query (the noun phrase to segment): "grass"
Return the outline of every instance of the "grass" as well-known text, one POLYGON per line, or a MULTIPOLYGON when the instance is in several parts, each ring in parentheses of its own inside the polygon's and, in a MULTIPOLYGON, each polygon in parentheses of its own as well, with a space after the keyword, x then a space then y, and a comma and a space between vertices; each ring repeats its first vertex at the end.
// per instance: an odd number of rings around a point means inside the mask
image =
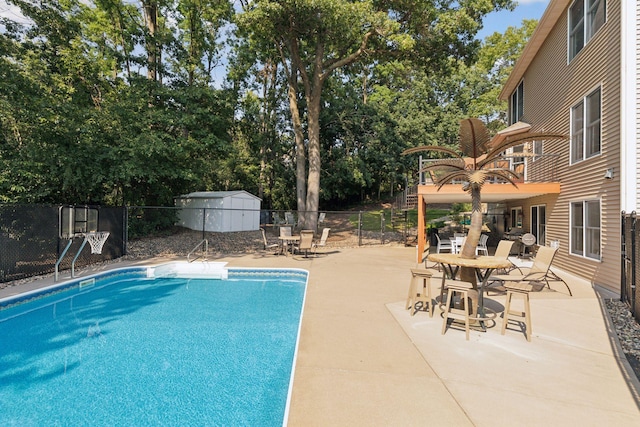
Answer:
MULTIPOLYGON (((384 214, 385 224, 385 231, 393 231, 392 213, 390 209, 382 209, 376 210, 362 212, 362 230, 367 231, 380 231, 382 225, 381 218, 384 214)), ((426 221, 427 221, 451 214, 451 211, 444 209, 427 209, 426 216, 426 221)), ((413 228, 417 227, 418 219, 417 209, 412 209, 407 211, 406 210, 408 228, 413 228)), ((349 221, 356 229, 358 225, 359 213, 355 213, 349 216, 349 221)), ((400 224, 404 222, 404 217, 398 217, 396 222, 400 224)))

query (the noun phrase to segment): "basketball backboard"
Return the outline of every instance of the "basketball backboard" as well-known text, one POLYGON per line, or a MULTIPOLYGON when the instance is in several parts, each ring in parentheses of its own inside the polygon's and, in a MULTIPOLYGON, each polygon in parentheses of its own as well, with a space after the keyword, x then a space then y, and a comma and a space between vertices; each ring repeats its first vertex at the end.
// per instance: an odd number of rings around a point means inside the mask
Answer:
POLYGON ((85 206, 61 206, 59 212, 59 221, 60 219, 59 230, 60 238, 67 239, 83 236, 85 233, 98 231, 98 209, 85 206))

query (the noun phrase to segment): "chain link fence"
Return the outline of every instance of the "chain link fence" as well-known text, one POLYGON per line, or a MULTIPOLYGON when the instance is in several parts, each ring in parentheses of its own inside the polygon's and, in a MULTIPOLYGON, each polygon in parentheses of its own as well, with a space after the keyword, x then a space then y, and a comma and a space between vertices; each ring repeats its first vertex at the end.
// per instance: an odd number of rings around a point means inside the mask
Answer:
MULTIPOLYGON (((56 263, 60 260, 59 270, 70 269, 74 257, 78 252, 83 240, 80 236, 70 238, 63 238, 61 232, 61 218, 62 206, 40 205, 0 205, 0 283, 23 279, 27 277, 53 273, 56 263), (65 258, 59 259, 69 242, 71 242, 65 258)), ((124 254, 124 208, 97 207, 91 207, 99 212, 98 230, 109 231, 110 235, 102 250, 102 254, 92 254, 88 244, 77 258, 75 265, 82 266, 120 257, 124 254)))
POLYGON ((348 247, 394 244, 417 244, 416 215, 406 211, 388 209, 373 211, 336 211, 302 212, 293 211, 170 207, 148 207, 142 206, 124 207, 30 205, 0 205, 0 284, 55 272, 56 262, 60 271, 70 270, 73 262, 76 268, 124 257, 134 259, 160 256, 185 257, 206 238, 209 252, 221 254, 248 253, 264 250, 264 242, 260 228, 264 229, 270 243, 277 242, 280 226, 290 226, 296 233, 305 228, 304 219, 317 215, 316 239, 324 228, 331 228, 325 250, 348 247), (108 231, 110 234, 100 254, 92 254, 88 243, 74 261, 83 242, 83 232, 90 231, 77 223, 70 237, 63 209, 97 209, 97 231, 108 231), (237 225, 240 218, 245 221, 249 217, 255 221, 246 229, 237 225), (224 220, 231 224, 231 229, 220 230, 219 226, 224 220), (196 220, 185 224, 185 217, 196 220))
POLYGON ((318 240, 324 228, 331 228, 325 248, 334 248, 379 245, 405 242, 409 232, 416 234, 415 229, 411 231, 407 221, 392 220, 392 210, 371 212, 361 211, 332 211, 306 212, 274 210, 221 209, 217 208, 183 208, 131 207, 128 211, 128 225, 127 256, 134 258, 142 258, 159 255, 184 257, 206 239, 209 252, 218 254, 249 253, 263 250, 265 245, 260 228, 264 230, 268 243, 277 243, 281 227, 290 227, 294 234, 311 227, 305 223, 305 218, 316 216, 315 238, 318 240), (223 223, 227 225, 225 230, 219 230, 223 223), (248 224, 250 229, 243 229, 243 224, 248 224), (247 221, 247 216, 256 219, 247 221))

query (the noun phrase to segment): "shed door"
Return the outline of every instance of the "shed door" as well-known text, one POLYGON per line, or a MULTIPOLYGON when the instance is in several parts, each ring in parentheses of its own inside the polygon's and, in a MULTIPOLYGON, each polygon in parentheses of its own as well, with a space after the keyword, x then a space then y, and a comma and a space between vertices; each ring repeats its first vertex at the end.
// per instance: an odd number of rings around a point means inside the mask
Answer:
POLYGON ((243 225, 244 207, 244 199, 239 197, 235 196, 231 198, 231 212, 228 213, 231 215, 231 229, 228 231, 244 231, 243 225))

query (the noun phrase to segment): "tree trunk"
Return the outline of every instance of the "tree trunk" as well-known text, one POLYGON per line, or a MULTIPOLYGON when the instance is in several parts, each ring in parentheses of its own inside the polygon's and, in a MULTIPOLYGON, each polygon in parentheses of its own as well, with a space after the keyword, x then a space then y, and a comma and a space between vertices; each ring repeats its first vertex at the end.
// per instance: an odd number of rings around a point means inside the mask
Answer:
POLYGON ((317 214, 319 206, 320 175, 321 169, 320 140, 319 142, 320 130, 319 118, 320 116, 320 90, 316 88, 308 99, 308 133, 309 137, 308 150, 308 160, 309 166, 307 184, 306 207, 304 222, 304 226, 308 229, 315 230, 317 226, 317 214))
POLYGON ((157 44, 155 39, 157 31, 157 2, 153 0, 147 0, 143 2, 145 22, 147 26, 148 34, 148 40, 146 41, 147 57, 147 78, 153 81, 157 81, 157 44))
POLYGON ((297 208, 299 213, 306 211, 305 201, 306 187, 306 156, 304 140, 304 134, 302 126, 298 104, 296 85, 297 83, 294 73, 289 78, 288 97, 290 110, 291 114, 295 139, 296 155, 296 190, 297 208))

